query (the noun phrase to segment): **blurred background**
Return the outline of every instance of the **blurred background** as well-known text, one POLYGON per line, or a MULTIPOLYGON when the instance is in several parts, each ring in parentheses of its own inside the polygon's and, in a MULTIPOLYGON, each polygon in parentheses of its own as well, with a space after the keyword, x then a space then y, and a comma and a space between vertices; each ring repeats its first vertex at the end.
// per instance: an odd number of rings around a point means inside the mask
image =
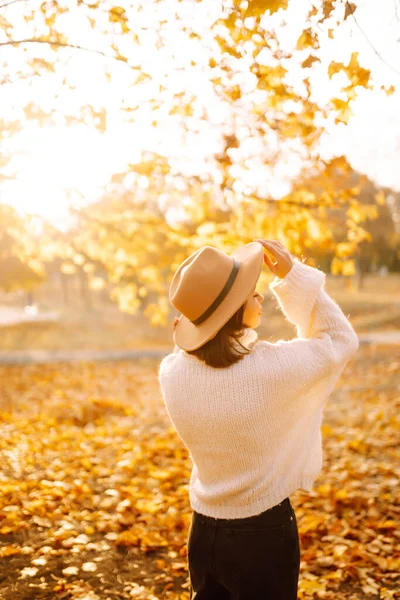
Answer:
MULTIPOLYGON (((281 240, 292 252, 327 272, 327 289, 341 305, 360 335, 382 332, 396 340, 400 324, 400 114, 400 8, 397 0, 323 1, 208 1, 120 2, 46 2, 15 0, 0 6, 1 41, 0 132, 0 351, 109 350, 168 349, 172 342, 171 323, 175 313, 168 301, 168 286, 179 263, 206 243, 229 252, 257 237, 281 240)), ((272 340, 293 335, 293 330, 278 314, 267 293, 260 337, 272 340)), ((272 277, 265 268, 257 285, 264 294, 272 277)))
MULTIPOLYGON (((0 597, 5 600, 97 600, 119 598, 190 600, 186 542, 192 514, 188 494, 192 460, 166 414, 157 377, 160 358, 173 349, 171 325, 176 314, 167 297, 171 279, 182 261, 205 244, 230 252, 256 238, 278 239, 295 255, 327 273, 326 288, 355 327, 361 343, 325 407, 321 432, 325 462, 311 492, 299 489, 290 496, 297 515, 302 553, 298 598, 394 600, 399 597, 399 443, 400 227, 400 0, 137 0, 0 0, 0 583, 0 597)), ((274 276, 265 267, 257 286, 266 295, 259 337, 271 341, 296 337, 295 328, 284 318, 267 288, 274 276)))

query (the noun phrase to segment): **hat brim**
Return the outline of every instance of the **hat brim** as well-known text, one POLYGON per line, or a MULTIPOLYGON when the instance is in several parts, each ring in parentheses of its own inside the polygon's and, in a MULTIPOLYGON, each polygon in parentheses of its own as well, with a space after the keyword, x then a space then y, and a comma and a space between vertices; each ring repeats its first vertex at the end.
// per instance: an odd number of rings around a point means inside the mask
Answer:
POLYGON ((233 315, 247 299, 251 292, 255 289, 264 261, 264 253, 263 246, 258 242, 251 242, 237 249, 230 255, 240 261, 240 267, 235 280, 227 295, 217 308, 203 323, 198 326, 193 325, 191 321, 182 314, 178 323, 173 333, 173 339, 174 343, 184 350, 189 351, 197 349, 215 336, 222 327, 233 315))

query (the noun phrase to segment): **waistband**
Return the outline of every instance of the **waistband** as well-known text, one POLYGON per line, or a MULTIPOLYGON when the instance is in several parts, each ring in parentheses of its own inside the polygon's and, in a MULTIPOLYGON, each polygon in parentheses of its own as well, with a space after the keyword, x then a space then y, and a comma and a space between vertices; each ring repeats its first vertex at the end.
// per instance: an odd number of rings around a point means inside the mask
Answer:
POLYGON ((220 524, 230 524, 234 523, 237 524, 242 523, 247 523, 261 519, 263 515, 264 515, 281 510, 280 506, 281 507, 288 508, 291 506, 289 497, 287 497, 279 503, 274 506, 267 509, 261 513, 253 515, 246 517, 230 519, 222 518, 217 518, 193 511, 195 518, 205 523, 220 524))

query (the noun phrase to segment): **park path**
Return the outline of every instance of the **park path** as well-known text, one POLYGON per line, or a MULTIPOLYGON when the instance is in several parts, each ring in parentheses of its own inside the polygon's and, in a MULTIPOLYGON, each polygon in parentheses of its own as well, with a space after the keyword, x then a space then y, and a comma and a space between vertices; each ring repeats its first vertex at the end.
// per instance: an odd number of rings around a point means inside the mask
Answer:
MULTIPOLYGON (((63 362, 88 361, 107 361, 128 360, 146 358, 156 358, 161 359, 167 354, 173 351, 173 346, 165 347, 144 349, 113 351, 109 350, 101 351, 90 350, 74 351, 57 351, 37 350, 0 352, 0 364, 33 364, 63 362)), ((359 335, 360 345, 367 344, 387 344, 400 345, 400 330, 388 330, 390 331, 372 332, 359 335)))
POLYGON ((6 327, 26 322, 36 322, 43 321, 41 322, 58 321, 60 317, 60 313, 57 311, 39 311, 34 307, 27 307, 25 311, 23 308, 5 306, 7 305, 0 305, 0 327, 6 327))
MULTIPOLYGON (((161 359, 173 350, 173 346, 155 348, 124 350, 59 350, 26 350, 0 351, 0 364, 31 364, 84 361, 107 361, 128 360, 146 358, 156 358, 161 359)), ((0 309, 0 328, 24 322, 41 321, 57 321, 61 315, 57 312, 47 312, 37 313, 2 305, 0 309)), ((360 344, 374 344, 378 343, 400 345, 400 330, 393 329, 384 331, 373 331, 359 334, 360 344)))

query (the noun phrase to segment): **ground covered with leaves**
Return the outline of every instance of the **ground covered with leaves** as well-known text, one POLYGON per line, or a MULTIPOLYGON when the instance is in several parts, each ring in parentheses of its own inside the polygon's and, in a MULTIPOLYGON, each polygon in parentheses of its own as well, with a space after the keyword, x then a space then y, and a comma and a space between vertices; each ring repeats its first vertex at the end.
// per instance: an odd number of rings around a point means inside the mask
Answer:
MULTIPOLYGON (((1 420, 0 453, 0 599, 5 600, 61 599, 65 600, 164 599, 189 600, 186 539, 192 513, 187 495, 191 464, 187 451, 176 434, 165 411, 156 376, 159 361, 144 359, 133 362, 81 363, 0 367, 1 420)), ((299 598, 400 599, 399 498, 399 365, 394 346, 362 346, 343 374, 326 407, 323 427, 324 465, 311 493, 298 490, 289 496, 297 514, 301 548, 299 598)))

